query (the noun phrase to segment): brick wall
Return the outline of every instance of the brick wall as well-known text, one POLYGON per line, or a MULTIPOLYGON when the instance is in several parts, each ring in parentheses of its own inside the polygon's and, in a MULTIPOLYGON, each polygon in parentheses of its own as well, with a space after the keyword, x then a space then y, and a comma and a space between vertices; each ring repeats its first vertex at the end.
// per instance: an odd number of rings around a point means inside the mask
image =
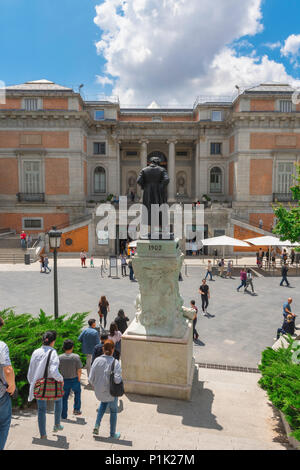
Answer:
POLYGON ((88 162, 84 161, 84 193, 86 196, 88 192, 87 189, 87 163, 88 162))
POLYGON ((18 162, 16 158, 0 158, 0 194, 11 195, 19 193, 18 169, 18 162))
MULTIPOLYGON (((240 240, 245 240, 251 238, 255 238, 263 235, 259 234, 254 231, 249 230, 236 225, 234 227, 234 238, 236 238, 240 240)), ((253 246, 249 246, 249 248, 245 247, 234 247, 234 251, 237 252, 243 252, 247 253, 248 252, 252 253, 256 253, 259 247, 253 246)), ((268 247, 260 246, 263 250, 267 251, 268 247)))
POLYGON ((273 167, 273 160, 269 159, 252 159, 250 163, 250 195, 271 195, 272 193, 273 167))
POLYGON ((260 132, 262 133, 251 133, 250 138, 250 149, 256 150, 263 149, 270 150, 276 148, 300 148, 300 134, 292 133, 266 133, 260 132))
POLYGON ((89 251, 88 238, 89 240, 88 233, 88 225, 83 227, 79 228, 69 232, 63 233, 62 237, 61 242, 60 252, 81 252, 82 250, 89 251), (73 240, 71 245, 66 244, 67 238, 73 240))
POLYGON ((235 137, 234 135, 230 137, 229 144, 229 148, 230 154, 234 153, 235 149, 235 137))
POLYGON ((59 97, 55 97, 51 98, 52 97, 46 97, 48 98, 43 98, 43 108, 47 110, 68 110, 68 98, 59 97))
POLYGON ((63 131, 37 132, 32 132, 4 131, 0 131, 0 148, 24 148, 28 147, 49 148, 69 148, 69 132, 63 131), (28 136, 32 136, 32 143, 25 143, 30 141, 28 136), (35 141, 41 143, 33 143, 35 136, 35 141), (39 135, 41 138, 37 139, 39 135))
POLYGON ((264 99, 264 100, 253 99, 250 103, 250 111, 275 111, 275 101, 274 99, 268 100, 264 99))
POLYGON ((0 109, 21 109, 21 98, 6 98, 6 103, 2 104, 0 102, 0 109))
POLYGON ((46 193, 48 195, 58 195, 69 194, 69 158, 45 158, 45 171, 46 193))
POLYGON ((253 213, 249 215, 249 218, 250 224, 259 225, 259 221, 262 220, 263 222, 263 229, 269 231, 271 231, 271 227, 273 226, 274 218, 275 218, 274 213, 253 213))
POLYGON ((86 154, 87 152, 87 138, 85 135, 83 138, 83 149, 86 154))
POLYGON ((10 228, 16 230, 19 234, 22 229, 22 218, 31 218, 42 217, 44 220, 44 230, 26 230, 27 233, 36 233, 45 232, 49 230, 53 226, 57 226, 69 223, 69 215, 65 213, 23 213, 0 213, 0 228, 10 228))

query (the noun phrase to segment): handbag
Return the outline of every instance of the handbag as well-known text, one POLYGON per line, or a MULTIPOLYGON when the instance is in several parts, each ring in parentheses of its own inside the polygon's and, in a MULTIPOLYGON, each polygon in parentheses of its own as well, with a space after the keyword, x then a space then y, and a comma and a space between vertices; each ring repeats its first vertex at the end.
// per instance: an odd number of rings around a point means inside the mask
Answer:
POLYGON ((120 397, 124 395, 124 385, 122 380, 119 384, 117 384, 115 383, 114 376, 115 358, 111 367, 110 378, 110 394, 114 397, 120 397))
POLYGON ((34 389, 34 397, 38 400, 52 401, 63 397, 64 393, 63 386, 63 382, 58 382, 52 378, 48 378, 48 369, 51 355, 53 350, 52 349, 48 355, 43 378, 38 380, 35 384, 34 389))

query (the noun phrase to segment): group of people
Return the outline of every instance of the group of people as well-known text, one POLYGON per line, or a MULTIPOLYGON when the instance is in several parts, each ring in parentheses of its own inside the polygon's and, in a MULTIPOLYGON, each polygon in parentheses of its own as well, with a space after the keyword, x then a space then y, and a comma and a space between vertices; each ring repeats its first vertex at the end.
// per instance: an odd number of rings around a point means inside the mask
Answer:
POLYGON ((134 272, 132 263, 132 259, 130 257, 126 257, 125 254, 121 254, 120 256, 121 262, 121 271, 122 277, 127 277, 127 273, 126 268, 128 265, 129 273, 129 280, 131 281, 135 281, 134 272))
POLYGON ((26 231, 21 231, 20 236, 21 248, 25 250, 26 248, 30 248, 32 243, 32 237, 29 233, 28 235, 24 232, 26 231))
MULTIPOLYGON (((47 401, 54 401, 54 419, 53 434, 63 430, 62 420, 68 419, 68 400, 72 390, 74 395, 73 415, 81 415, 81 378, 83 365, 79 355, 74 353, 74 342, 67 338, 63 344, 63 352, 59 356, 54 347, 57 337, 56 331, 48 331, 43 335, 41 347, 35 350, 31 357, 27 377, 29 384, 29 403, 36 398, 38 427, 41 439, 47 439, 46 421, 47 401)), ((117 385, 122 382, 122 372, 120 362, 122 334, 126 331, 129 320, 121 308, 116 318, 110 325, 109 331, 102 330, 101 336, 96 328, 96 319, 89 319, 87 328, 83 330, 78 339, 81 344, 82 353, 86 356, 86 366, 89 384, 93 387, 97 399, 101 402, 97 412, 93 434, 98 436, 100 423, 108 406, 110 410, 110 437, 119 439, 120 433, 116 433, 118 398, 111 395, 110 380, 111 371, 114 375, 114 380, 117 385)), ((8 346, 0 340, 0 450, 4 449, 10 429, 12 412, 11 399, 16 392, 15 374, 11 364, 8 346)), ((0 317, 0 328, 4 325, 4 321, 0 317)))
POLYGON ((44 273, 47 274, 51 272, 51 268, 49 266, 49 259, 47 254, 41 254, 39 258, 40 266, 40 273, 44 273))
MULTIPOLYGON (((217 262, 219 276, 223 278, 228 278, 228 276, 231 280, 232 276, 233 260, 228 260, 226 268, 225 263, 224 257, 217 262)), ((209 276, 211 281, 213 281, 213 268, 212 261, 208 260, 206 276, 205 277, 205 281, 209 276)))
POLYGON ((294 299, 290 298, 284 303, 283 308, 283 314, 284 320, 281 328, 278 328, 277 332, 277 336, 274 339, 278 340, 279 339, 281 335, 294 335, 296 326, 295 327, 295 322, 297 315, 293 314, 292 312, 291 305, 294 299))

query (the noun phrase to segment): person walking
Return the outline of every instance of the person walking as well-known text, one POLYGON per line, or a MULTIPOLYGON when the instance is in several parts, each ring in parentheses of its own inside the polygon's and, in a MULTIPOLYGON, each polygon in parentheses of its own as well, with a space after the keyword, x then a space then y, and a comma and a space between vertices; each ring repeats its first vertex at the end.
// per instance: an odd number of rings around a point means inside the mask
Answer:
POLYGON ((63 346, 64 353, 59 356, 59 368, 62 375, 64 379, 64 394, 62 404, 62 419, 67 419, 68 413, 68 400, 71 390, 74 392, 74 398, 73 415, 81 415, 81 382, 80 384, 82 369, 82 364, 79 355, 73 353, 74 347, 74 342, 68 339, 64 341, 63 346))
POLYGON ((98 312, 100 321, 100 325, 102 328, 102 320, 104 320, 104 329, 106 328, 107 322, 107 316, 109 311, 110 313, 110 308, 109 303, 106 298, 106 296, 101 296, 101 297, 98 304, 98 312))
POLYGON ((127 262, 126 257, 123 253, 121 256, 121 271, 122 277, 126 277, 127 275, 126 270, 127 262))
POLYGON ((220 277, 223 277, 224 273, 225 262, 223 258, 222 258, 218 264, 219 268, 219 273, 220 277))
POLYGON ((108 334, 106 333, 102 333, 100 336, 100 344, 99 344, 95 346, 92 358, 92 365, 96 358, 102 356, 104 352, 103 351, 103 346, 106 340, 107 342, 108 338, 108 334))
POLYGON ((247 292, 249 291, 247 290, 249 286, 251 286, 252 292, 253 293, 254 293, 253 278, 250 268, 249 270, 248 268, 247 273, 246 282, 246 286, 244 291, 247 292))
MULTIPOLYGON (((15 375, 14 370, 11 364, 9 353, 9 349, 7 345, 2 341, 0 341, 0 450, 4 450, 5 445, 7 440, 10 428, 11 422, 12 412, 11 397, 14 393, 16 388, 15 381, 15 375)), ((0 316, 0 329, 3 327, 4 323, 3 319, 0 316)))
POLYGON ((49 260, 47 255, 45 255, 43 259, 44 265, 44 273, 47 273, 47 269, 49 274, 51 272, 51 268, 49 268, 49 260))
POLYGON ((231 280, 232 278, 232 272, 233 262, 232 260, 228 260, 227 267, 226 276, 227 277, 225 278, 230 277, 231 280))
POLYGON ((199 289, 199 293, 201 294, 202 308, 203 315, 206 316, 207 312, 207 308, 209 303, 210 296, 210 292, 209 287, 206 283, 206 279, 202 279, 202 284, 199 289))
POLYGON ((292 248, 290 253, 291 265, 293 265, 295 261, 295 250, 292 248))
POLYGON ((197 320, 198 310, 198 309, 195 304, 195 300, 191 300, 190 304, 192 309, 193 309, 195 313, 194 312, 193 325, 193 340, 196 341, 199 337, 199 335, 196 329, 197 320))
POLYGON ((44 273, 45 272, 44 261, 44 255, 40 255, 39 257, 40 267, 40 273, 44 273))
POLYGON ((96 320, 91 318, 88 322, 89 327, 82 331, 82 332, 78 338, 78 341, 82 343, 82 353, 86 355, 86 363, 87 375, 89 375, 91 367, 92 357, 94 350, 95 346, 100 343, 99 335, 96 329, 96 320))
MULTIPOLYGON (((246 288, 247 284, 246 286, 247 276, 246 270, 247 269, 243 268, 240 273, 240 277, 241 283, 239 287, 237 289, 238 293, 240 289, 242 287, 246 288)), ((245 290, 244 291, 245 293, 245 290)))
MULTIPOLYGON (((48 331, 43 335, 42 342, 42 347, 34 351, 31 357, 27 378, 30 386, 28 401, 31 402, 34 398, 34 391, 38 381, 43 379, 46 371, 49 379, 53 379, 63 385, 63 377, 59 371, 59 358, 54 347, 57 336, 56 331, 48 331)), ((41 439, 47 439, 46 426, 46 419, 47 403, 48 399, 37 399, 38 415, 38 425, 41 439)), ((56 398, 58 399, 53 398, 54 404, 54 423, 53 432, 57 432, 63 430, 63 426, 60 424, 61 420, 62 406, 62 397, 56 398)))
POLYGON ((126 330, 128 328, 128 324, 126 323, 130 320, 129 319, 125 314, 123 309, 120 309, 116 318, 115 317, 115 322, 117 325, 119 331, 123 334, 126 330))
POLYGON ((213 280, 212 271, 212 264, 211 260, 208 260, 207 270, 205 278, 205 281, 209 275, 210 277, 211 282, 213 280))
POLYGON ((113 342, 115 346, 114 357, 119 360, 121 352, 121 342, 122 334, 118 329, 118 327, 116 323, 114 322, 112 322, 110 326, 109 334, 108 336, 108 340, 114 341, 113 342))
POLYGON ((113 355, 114 353, 114 345, 113 341, 108 340, 104 343, 103 348, 104 354, 100 357, 96 358, 92 366, 88 381, 93 385, 96 397, 100 401, 100 405, 98 409, 97 416, 93 432, 93 436, 98 436, 101 422, 107 408, 109 406, 110 414, 110 437, 116 439, 120 439, 120 433, 116 432, 118 399, 117 397, 113 397, 110 392, 110 378, 112 367, 114 367, 114 382, 119 385, 122 381, 122 372, 120 364, 118 360, 114 359, 113 355))
POLYGON ((280 281, 280 286, 283 286, 284 281, 285 282, 287 287, 291 286, 287 278, 288 271, 289 269, 287 264, 285 262, 282 266, 281 270, 282 278, 281 283, 280 281))
POLYGON ((85 251, 83 249, 80 254, 81 266, 82 268, 86 268, 86 260, 87 256, 85 251))

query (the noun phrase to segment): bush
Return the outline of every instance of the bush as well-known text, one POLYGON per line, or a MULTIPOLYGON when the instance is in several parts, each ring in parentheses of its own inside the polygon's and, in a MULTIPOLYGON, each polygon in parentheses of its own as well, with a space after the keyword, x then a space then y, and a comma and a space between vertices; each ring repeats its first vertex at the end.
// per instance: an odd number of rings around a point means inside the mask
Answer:
POLYGON ((31 356, 34 350, 41 346, 42 335, 49 330, 55 330, 57 333, 57 339, 55 344, 55 348, 60 355, 63 351, 62 346, 65 339, 71 339, 75 343, 74 352, 80 355, 82 360, 86 357, 81 354, 81 344, 77 340, 85 324, 87 313, 77 313, 69 317, 65 315, 60 317, 56 320, 51 316, 47 316, 41 309, 39 317, 35 318, 29 314, 16 315, 14 311, 8 309, 0 312, 0 315, 5 323, 0 332, 0 339, 8 345, 9 349, 10 357, 16 376, 16 383, 19 394, 18 398, 14 404, 21 407, 27 403, 29 391, 29 385, 27 379, 27 374, 31 356))
POLYGON ((258 367, 262 373, 262 377, 259 382, 262 388, 266 390, 271 401, 276 408, 282 411, 293 432, 292 436, 300 442, 300 369, 298 361, 292 361, 292 355, 299 358, 300 352, 300 344, 296 345, 292 338, 290 338, 288 348, 281 348, 275 351, 271 348, 267 348, 262 354, 262 364, 258 367))

